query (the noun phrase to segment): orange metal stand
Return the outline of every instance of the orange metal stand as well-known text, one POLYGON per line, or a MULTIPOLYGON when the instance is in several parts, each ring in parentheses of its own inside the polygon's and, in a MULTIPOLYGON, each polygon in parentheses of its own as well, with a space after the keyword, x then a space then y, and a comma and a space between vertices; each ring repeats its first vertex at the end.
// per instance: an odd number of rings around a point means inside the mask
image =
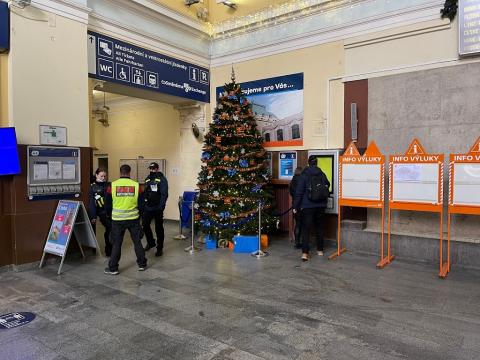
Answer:
POLYGON ((449 264, 443 264, 443 168, 444 154, 426 154, 422 146, 418 140, 414 138, 407 151, 404 155, 391 155, 389 160, 389 198, 388 221, 388 247, 390 247, 391 239, 391 210, 407 210, 425 212, 432 212, 439 213, 440 217, 440 229, 439 233, 440 247, 440 269, 439 274, 448 273, 449 264), (393 195, 395 179, 393 168, 395 164, 438 164, 437 200, 433 203, 418 202, 414 200, 395 200, 393 195))
POLYGON ((393 259, 390 253, 390 247, 388 243, 387 249, 388 255, 385 257, 384 240, 384 176, 385 158, 380 152, 374 142, 370 143, 364 155, 360 155, 353 141, 347 148, 344 155, 340 157, 339 176, 339 198, 338 196, 339 205, 337 243, 337 251, 328 257, 331 260, 336 258, 346 251, 346 248, 341 246, 341 210, 343 206, 356 207, 363 207, 381 209, 382 215, 382 225, 380 261, 376 266, 383 267, 393 259), (380 179, 380 186, 378 190, 378 200, 354 198, 348 198, 344 197, 342 186, 343 182, 343 164, 374 165, 380 165, 380 174, 378 174, 380 179))

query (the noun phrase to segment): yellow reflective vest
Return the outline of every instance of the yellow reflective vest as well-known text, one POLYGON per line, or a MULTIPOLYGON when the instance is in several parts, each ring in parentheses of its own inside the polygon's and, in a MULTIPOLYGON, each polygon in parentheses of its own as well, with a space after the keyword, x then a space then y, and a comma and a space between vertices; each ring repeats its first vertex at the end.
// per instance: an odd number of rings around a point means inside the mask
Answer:
POLYGON ((129 178, 121 178, 111 183, 112 207, 112 220, 116 221, 131 220, 139 219, 138 201, 139 191, 139 183, 129 178))

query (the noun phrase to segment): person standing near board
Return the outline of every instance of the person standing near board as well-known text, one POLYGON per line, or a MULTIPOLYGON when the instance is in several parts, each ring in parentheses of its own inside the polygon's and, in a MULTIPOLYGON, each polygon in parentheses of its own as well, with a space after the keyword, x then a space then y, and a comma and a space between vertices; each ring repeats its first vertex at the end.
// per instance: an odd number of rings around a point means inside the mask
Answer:
POLYGON ((111 185, 107 181, 107 171, 101 168, 98 168, 95 173, 95 181, 90 185, 89 194, 88 213, 91 224, 95 234, 96 232, 97 217, 105 228, 104 236, 105 246, 105 255, 110 258, 112 247, 110 240, 111 224, 111 218, 107 214, 105 205, 107 188, 111 185))
POLYGON ((120 179, 113 182, 107 190, 106 204, 107 208, 107 213, 111 214, 112 222, 112 230, 111 234, 112 246, 112 251, 109 263, 104 272, 111 275, 118 275, 119 262, 121 255, 121 249, 126 229, 130 233, 137 259, 138 270, 143 272, 146 268, 147 262, 144 249, 141 243, 142 231, 139 220, 140 216, 139 209, 139 183, 129 178, 131 170, 130 165, 122 165, 120 168, 120 179))
POLYGON ((308 160, 308 166, 301 173, 295 193, 294 206, 294 214, 301 213, 302 221, 301 233, 302 235, 302 261, 309 261, 309 252, 310 232, 313 227, 316 231, 316 235, 317 255, 323 256, 324 236, 324 214, 329 194, 329 190, 330 184, 326 176, 323 172, 317 165, 317 158, 311 155, 308 160))
POLYGON ((164 236, 163 217, 164 211, 168 197, 168 182, 165 176, 159 169, 159 163, 153 162, 149 164, 150 175, 145 180, 145 184, 143 196, 144 200, 143 222, 142 223, 147 243, 144 250, 147 251, 157 246, 155 256, 163 256, 164 236), (153 219, 155 222, 155 231, 157 238, 157 242, 155 245, 155 240, 150 226, 153 219))

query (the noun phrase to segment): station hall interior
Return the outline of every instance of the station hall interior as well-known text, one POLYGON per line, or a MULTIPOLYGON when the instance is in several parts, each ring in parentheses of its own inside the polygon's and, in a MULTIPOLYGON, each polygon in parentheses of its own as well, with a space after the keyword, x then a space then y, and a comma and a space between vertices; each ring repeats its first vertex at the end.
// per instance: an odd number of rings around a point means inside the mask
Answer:
POLYGON ((480 0, 0 0, 0 359, 324 359, 413 359, 423 360, 480 359, 480 236, 480 116, 480 0), (326 195, 312 195, 316 168, 321 170, 326 195), (95 172, 106 174, 103 186, 95 172))

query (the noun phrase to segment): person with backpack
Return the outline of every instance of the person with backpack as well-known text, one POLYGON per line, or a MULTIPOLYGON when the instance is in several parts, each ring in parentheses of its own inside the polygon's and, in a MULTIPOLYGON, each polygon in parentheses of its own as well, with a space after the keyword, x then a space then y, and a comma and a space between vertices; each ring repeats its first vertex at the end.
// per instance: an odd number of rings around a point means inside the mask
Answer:
POLYGON ((317 255, 323 256, 324 244, 324 214, 329 195, 329 190, 330 184, 326 176, 323 172, 317 165, 317 158, 311 155, 308 160, 308 166, 303 170, 299 179, 295 193, 294 204, 294 214, 301 213, 302 223, 301 233, 302 235, 302 261, 308 261, 309 257, 309 243, 311 230, 315 227, 316 233, 317 255))
MULTIPOLYGON (((294 246, 297 250, 302 248, 301 237, 301 214, 302 213, 298 212, 294 214, 295 225, 294 230, 294 246)), ((299 179, 302 171, 302 167, 296 167, 295 171, 289 186, 289 192, 292 199, 292 203, 294 202, 295 194, 299 179)))
POLYGON ((164 236, 163 215, 168 195, 168 183, 166 178, 163 173, 159 171, 159 165, 155 161, 149 164, 150 175, 145 180, 145 184, 143 196, 144 197, 143 218, 143 228, 147 243, 145 247, 145 252, 157 246, 155 256, 162 256, 163 254, 164 236), (156 245, 150 225, 153 219, 155 222, 155 231, 157 238, 157 243, 156 245))

